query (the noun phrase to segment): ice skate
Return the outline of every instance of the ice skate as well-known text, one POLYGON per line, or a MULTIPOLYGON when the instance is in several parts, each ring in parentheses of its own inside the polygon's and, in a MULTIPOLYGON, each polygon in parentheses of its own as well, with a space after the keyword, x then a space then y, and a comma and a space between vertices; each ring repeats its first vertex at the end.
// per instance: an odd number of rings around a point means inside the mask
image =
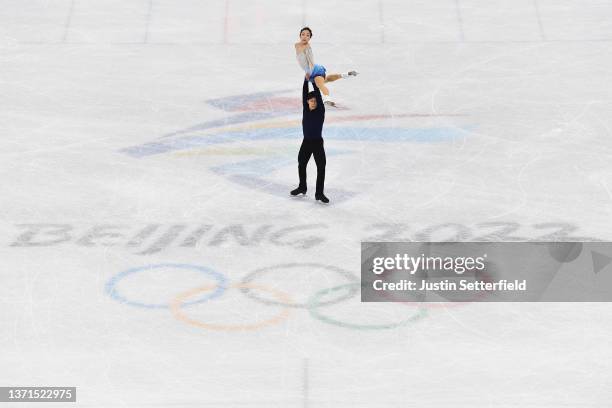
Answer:
POLYGON ((316 194, 315 197, 316 200, 321 202, 327 204, 329 203, 329 199, 322 193, 320 194, 316 194))
POLYGON ((334 100, 328 95, 323 95, 322 97, 323 103, 327 106, 336 107, 336 104, 334 100))
POLYGON ((301 195, 299 194, 305 195, 308 189, 299 187, 290 192, 291 197, 292 196, 296 196, 301 195))

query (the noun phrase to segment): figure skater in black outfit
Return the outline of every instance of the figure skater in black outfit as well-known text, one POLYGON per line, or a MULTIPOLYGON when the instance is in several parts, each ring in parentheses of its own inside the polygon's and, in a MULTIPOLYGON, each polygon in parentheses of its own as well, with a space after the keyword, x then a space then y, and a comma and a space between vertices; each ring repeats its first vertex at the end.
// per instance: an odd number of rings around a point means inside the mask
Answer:
POLYGON ((312 154, 314 158, 317 168, 317 175, 315 199, 324 203, 329 203, 329 199, 324 194, 324 187, 326 158, 322 133, 323 124, 325 119, 325 108, 319 88, 313 83, 314 91, 308 93, 308 79, 304 79, 303 88, 303 118, 302 122, 303 134, 303 140, 299 151, 298 158, 299 187, 289 193, 293 196, 300 194, 305 194, 307 190, 307 178, 306 174, 307 164, 312 154))

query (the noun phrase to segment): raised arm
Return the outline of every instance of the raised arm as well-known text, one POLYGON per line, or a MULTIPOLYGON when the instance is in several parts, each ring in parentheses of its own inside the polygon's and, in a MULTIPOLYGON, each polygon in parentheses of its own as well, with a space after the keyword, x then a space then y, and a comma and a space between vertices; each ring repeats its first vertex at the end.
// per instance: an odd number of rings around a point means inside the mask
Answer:
POLYGON ((303 93, 302 91, 303 97, 303 108, 306 112, 308 109, 308 105, 307 98, 309 90, 308 84, 308 80, 306 79, 304 79, 303 88, 303 93))
POLYGON ((325 111, 325 107, 322 98, 321 93, 315 82, 313 80, 313 86, 316 98, 317 104, 317 110, 320 110, 325 111))

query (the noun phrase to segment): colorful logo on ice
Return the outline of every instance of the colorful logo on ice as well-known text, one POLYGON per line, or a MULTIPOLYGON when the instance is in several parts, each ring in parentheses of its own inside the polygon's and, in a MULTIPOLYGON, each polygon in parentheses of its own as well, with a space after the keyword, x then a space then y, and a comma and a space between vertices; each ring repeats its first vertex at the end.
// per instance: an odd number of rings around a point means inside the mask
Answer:
MULTIPOLYGON (((120 151, 136 158, 165 154, 180 156, 211 155, 236 156, 248 156, 248 159, 211 167, 212 172, 244 187, 279 196, 286 197, 289 185, 277 183, 266 177, 275 171, 286 166, 296 166, 297 149, 302 138, 301 119, 301 102, 299 98, 282 96, 296 90, 255 93, 208 100, 207 104, 231 114, 221 119, 207 121, 162 136, 153 141, 140 145, 125 148, 120 151), (252 148, 252 141, 292 140, 296 142, 294 147, 282 149, 257 144, 252 148)), ((377 126, 376 123, 389 119, 464 116, 459 114, 365 114, 351 115, 347 109, 332 110, 328 108, 323 136, 326 141, 433 143, 463 139, 470 129, 455 127, 415 127, 377 126)), ((337 203, 354 196, 354 192, 330 188, 329 192, 337 203)), ((326 150, 328 156, 351 153, 349 144, 343 150, 330 148, 328 143, 326 150)))

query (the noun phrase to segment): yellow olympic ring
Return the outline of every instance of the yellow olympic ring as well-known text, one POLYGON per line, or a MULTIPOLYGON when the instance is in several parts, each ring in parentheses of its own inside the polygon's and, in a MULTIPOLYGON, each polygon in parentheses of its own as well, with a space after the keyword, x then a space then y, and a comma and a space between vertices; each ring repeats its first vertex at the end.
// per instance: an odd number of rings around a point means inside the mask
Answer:
MULTIPOLYGON (((216 289, 218 285, 206 285, 184 292, 180 294, 170 302, 170 310, 176 319, 193 326, 210 330, 223 331, 246 331, 258 329, 276 324, 288 318, 291 309, 285 308, 277 315, 271 318, 257 323, 249 324, 235 325, 215 324, 202 322, 188 317, 183 311, 181 306, 190 298, 206 291, 210 291, 216 289)), ((250 289, 260 290, 268 293, 272 295, 279 301, 285 303, 291 303, 292 300, 288 294, 277 290, 250 283, 237 283, 229 286, 229 288, 250 289)))

